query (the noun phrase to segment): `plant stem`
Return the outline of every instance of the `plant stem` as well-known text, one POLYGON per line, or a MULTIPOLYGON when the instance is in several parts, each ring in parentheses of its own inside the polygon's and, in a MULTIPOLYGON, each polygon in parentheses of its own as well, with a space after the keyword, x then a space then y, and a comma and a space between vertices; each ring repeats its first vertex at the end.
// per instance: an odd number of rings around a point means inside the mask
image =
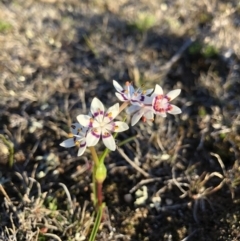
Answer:
POLYGON ((92 181, 93 195, 93 203, 96 208, 97 202, 98 204, 97 193, 96 180, 95 176, 96 170, 96 166, 94 162, 93 166, 92 177, 92 181))
POLYGON ((93 200, 94 206, 96 206, 98 202, 97 190, 97 186, 95 177, 96 169, 99 164, 99 159, 96 152, 95 148, 92 146, 88 148, 90 149, 93 161, 93 166, 92 177, 93 193, 93 200))
POLYGON ((96 237, 97 232, 99 228, 101 220, 102 220, 103 209, 105 208, 105 204, 103 203, 99 208, 97 214, 94 224, 89 240, 90 241, 94 241, 96 237))
POLYGON ((94 146, 90 146, 89 148, 91 152, 92 157, 95 165, 98 166, 99 162, 99 158, 98 157, 95 149, 94 146))
POLYGON ((102 205, 103 197, 102 192, 102 188, 103 184, 98 182, 97 183, 97 192, 98 206, 100 207, 102 205))
POLYGON ((128 106, 129 102, 127 101, 128 102, 123 102, 121 106, 119 108, 119 113, 118 114, 120 114, 120 112, 126 108, 128 106))

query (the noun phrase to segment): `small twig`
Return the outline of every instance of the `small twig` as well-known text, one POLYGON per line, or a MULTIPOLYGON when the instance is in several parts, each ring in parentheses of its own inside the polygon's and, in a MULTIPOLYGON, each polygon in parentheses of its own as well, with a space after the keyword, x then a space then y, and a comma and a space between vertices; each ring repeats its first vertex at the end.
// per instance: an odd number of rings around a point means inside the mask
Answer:
POLYGON ((160 136, 161 135, 156 135, 156 141, 162 153, 166 152, 165 151, 165 149, 161 141, 160 136))
POLYGON ((194 235, 197 231, 200 231, 198 230, 194 230, 190 235, 181 240, 182 241, 188 241, 190 237, 194 235))
POLYGON ((160 68, 160 71, 168 71, 174 64, 175 63, 179 60, 184 52, 195 40, 196 39, 188 39, 181 47, 173 56, 167 63, 160 68))
POLYGON ((81 101, 82 107, 82 113, 86 113, 87 111, 86 103, 85 98, 85 90, 83 89, 79 89, 78 93, 81 101))
POLYGON ((209 195, 221 189, 225 182, 225 178, 219 185, 215 187, 208 191, 205 195, 209 195))
POLYGON ((216 176, 217 177, 221 179, 224 179, 224 176, 218 172, 213 172, 209 175, 209 179, 212 177, 216 176))
POLYGON ((202 149, 204 144, 205 137, 207 133, 209 130, 209 128, 208 127, 204 128, 201 132, 201 136, 199 144, 196 149, 198 151, 202 149))
POLYGON ((58 230, 59 232, 59 228, 53 225, 51 225, 45 222, 46 223, 37 223, 36 221, 36 226, 39 227, 44 227, 48 229, 54 230, 58 230))
POLYGON ((84 219, 87 206, 89 203, 88 201, 85 201, 83 207, 81 211, 81 215, 80 224, 83 224, 83 221, 84 219))
POLYGON ((175 168, 173 165, 172 172, 172 179, 174 184, 180 189, 183 194, 181 196, 182 198, 186 196, 188 193, 188 192, 183 189, 177 180, 175 176, 175 168))
POLYGON ((13 217, 13 213, 10 213, 10 219, 12 227, 12 233, 15 234, 16 234, 16 228, 14 224, 13 217))
POLYGON ((129 159, 129 158, 124 152, 121 148, 118 148, 118 151, 125 160, 134 168, 138 171, 145 177, 150 177, 150 175, 138 166, 132 161, 129 159))
POLYGON ((71 196, 68 189, 65 184, 61 183, 58 184, 62 187, 63 187, 64 190, 67 196, 70 206, 70 210, 69 210, 71 215, 73 215, 74 211, 73 205, 72 201, 71 196))
POLYGON ((159 178, 153 178, 142 180, 129 191, 129 193, 132 193, 139 189, 140 187, 146 184, 157 181, 162 181, 162 178, 158 177, 159 178))
POLYGON ((5 197, 9 203, 12 203, 8 195, 2 185, 0 183, 0 190, 5 197))
POLYGON ((24 168, 27 166, 30 160, 33 156, 37 149, 40 143, 40 140, 38 140, 34 145, 28 156, 28 157, 24 164, 24 168))
POLYGON ((227 176, 227 174, 224 163, 223 162, 218 154, 211 152, 210 153, 211 155, 217 158, 218 161, 222 169, 223 173, 225 176, 226 178, 227 176))
POLYGON ((53 238, 59 241, 62 241, 60 237, 54 234, 48 233, 42 233, 42 235, 53 238))
POLYGON ((182 208, 189 207, 191 207, 192 202, 191 204, 191 202, 187 202, 185 203, 179 204, 168 206, 164 206, 159 209, 164 212, 164 211, 173 210, 178 210, 182 208))
POLYGON ((39 197, 40 197, 42 193, 41 188, 41 187, 40 183, 33 178, 31 177, 29 177, 29 180, 36 183, 37 187, 38 198, 39 197))

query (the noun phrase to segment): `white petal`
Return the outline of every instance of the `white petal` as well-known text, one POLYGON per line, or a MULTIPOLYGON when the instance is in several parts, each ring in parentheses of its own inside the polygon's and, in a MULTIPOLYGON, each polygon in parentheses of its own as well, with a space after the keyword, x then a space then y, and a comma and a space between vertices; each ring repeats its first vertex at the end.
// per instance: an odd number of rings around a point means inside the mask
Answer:
POLYGON ((115 124, 115 128, 114 132, 122 132, 128 129, 129 129, 129 127, 127 123, 120 121, 116 121, 115 124))
POLYGON ((117 81, 113 80, 113 85, 118 92, 120 92, 124 90, 117 81))
POLYGON ((141 109, 141 107, 136 105, 132 105, 126 109, 126 113, 130 115, 134 113, 140 109, 141 109))
POLYGON ((123 93, 121 93, 121 94, 116 92, 115 94, 120 101, 128 101, 128 97, 123 93))
POLYGON ((60 146, 67 148, 69 148, 75 146, 75 143, 73 138, 70 138, 66 140, 61 143, 60 142, 60 146))
POLYGON ((95 113, 104 112, 104 106, 100 100, 98 98, 94 97, 94 99, 92 101, 90 109, 91 109, 91 113, 94 115, 95 113))
POLYGON ((106 113, 107 114, 111 113, 111 119, 114 119, 119 113, 119 103, 117 103, 115 104, 108 109, 106 113))
POLYGON ((175 114, 173 115, 178 114, 182 113, 181 109, 178 107, 174 105, 171 105, 172 109, 169 111, 167 112, 170 114, 175 114))
POLYGON ((129 98, 131 98, 135 92, 135 90, 131 83, 127 82, 126 87, 126 88, 129 98))
POLYGON ((140 119, 143 115, 144 113, 143 109, 140 109, 140 110, 136 112, 133 116, 131 120, 131 125, 134 126, 140 119))
POLYGON ((147 95, 151 94, 152 93, 154 89, 146 89, 148 90, 144 91, 144 94, 147 95))
POLYGON ((90 130, 87 135, 86 138, 86 142, 87 146, 95 146, 98 142, 100 138, 100 134, 99 132, 97 133, 92 130, 90 130))
POLYGON ((148 110, 144 113, 144 117, 148 120, 153 120, 154 118, 154 114, 152 110, 148 110))
POLYGON ((145 96, 143 103, 143 104, 148 105, 152 105, 153 99, 155 97, 152 96, 148 97, 150 96, 145 96))
POLYGON ((163 113, 156 112, 155 114, 160 116, 164 118, 168 117, 167 116, 167 114, 165 112, 163 113))
POLYGON ((153 95, 163 95, 163 90, 161 86, 157 84, 156 83, 155 89, 153 93, 153 95))
POLYGON ((80 145, 77 156, 80 156, 85 152, 86 148, 86 142, 84 141, 83 140, 80 144, 80 145))
POLYGON ((103 130, 107 130, 109 132, 113 132, 115 130, 114 127, 115 125, 113 121, 109 123, 104 126, 103 130))
POLYGON ((143 95, 138 94, 136 95, 132 95, 130 98, 132 106, 133 105, 142 106, 143 101, 144 103, 145 96, 143 95))
POLYGON ((181 90, 182 89, 175 89, 177 90, 173 90, 168 93, 167 96, 170 100, 169 101, 173 100, 175 98, 180 94, 181 90))
POLYGON ((87 115, 81 115, 83 114, 79 115, 76 117, 78 121, 82 126, 87 127, 91 125, 91 120, 92 118, 91 117, 87 115))
POLYGON ((104 144, 109 150, 114 151, 116 150, 116 144, 114 139, 112 135, 110 134, 106 136, 102 135, 102 139, 104 144))
POLYGON ((160 111, 155 111, 154 108, 152 110, 154 114, 159 115, 160 115, 160 116, 165 118, 167 116, 166 111, 158 112, 160 111))
POLYGON ((78 134, 79 131, 82 127, 83 126, 78 123, 73 123, 71 126, 71 133, 75 134, 74 135, 78 134))
POLYGON ((95 120, 93 120, 92 125, 93 128, 97 128, 101 126, 102 122, 103 121, 99 122, 95 120))

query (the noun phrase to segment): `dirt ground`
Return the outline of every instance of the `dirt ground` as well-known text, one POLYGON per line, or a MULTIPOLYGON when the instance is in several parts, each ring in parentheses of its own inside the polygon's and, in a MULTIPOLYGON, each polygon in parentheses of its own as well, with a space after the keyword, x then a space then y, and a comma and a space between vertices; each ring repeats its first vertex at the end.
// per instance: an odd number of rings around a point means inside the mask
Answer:
MULTIPOLYGON (((91 173, 89 167, 91 156, 88 149, 82 157, 77 157, 77 148, 64 149, 58 145, 68 137, 71 125, 79 114, 87 114, 93 97, 97 97, 108 107, 117 102, 112 80, 116 80, 123 84, 127 81, 132 81, 136 87, 152 88, 159 83, 166 92, 173 89, 182 88, 181 95, 173 102, 182 109, 182 115, 155 118, 154 122, 148 123, 141 122, 127 131, 118 135, 117 143, 136 135, 133 140, 109 155, 106 160, 109 175, 104 183, 104 195, 107 206, 105 217, 96 240, 130 241, 240 241, 240 40, 240 5, 238 1, 212 0, 197 1, 193 0, 81 0, 1 0, 0 5, 0 194, 0 241, 48 241, 52 240, 73 241, 87 240, 93 223, 94 209, 91 200, 91 173)), ((96 147, 100 153, 104 146, 100 144, 96 147)))

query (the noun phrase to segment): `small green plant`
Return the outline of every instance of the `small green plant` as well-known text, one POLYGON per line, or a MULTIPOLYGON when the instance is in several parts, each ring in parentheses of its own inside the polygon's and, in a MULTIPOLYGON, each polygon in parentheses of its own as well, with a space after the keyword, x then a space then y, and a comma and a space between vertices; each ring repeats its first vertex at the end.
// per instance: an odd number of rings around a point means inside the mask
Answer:
POLYGON ((213 18, 214 17, 210 14, 205 12, 201 12, 198 16, 199 25, 200 24, 202 25, 210 23, 213 18))
POLYGON ((2 141, 7 147, 9 152, 8 159, 9 166, 11 167, 13 166, 14 158, 14 146, 12 142, 6 139, 4 135, 0 134, 0 138, 2 141))
MULTIPOLYGON (((107 170, 104 162, 106 157, 110 151, 115 151, 117 147, 115 140, 117 133, 128 130, 129 128, 125 118, 121 121, 113 121, 125 108, 128 115, 132 115, 131 124, 133 127, 142 117, 144 121, 153 120, 155 114, 166 118, 167 114, 180 114, 181 110, 177 106, 170 104, 170 101, 177 97, 180 94, 181 90, 179 89, 171 91, 168 94, 164 95, 161 86, 156 85, 154 90, 150 89, 144 91, 140 89, 135 90, 131 83, 127 82, 124 89, 118 82, 114 80, 113 84, 117 92, 115 93, 119 100, 123 102, 123 103, 120 107, 118 102, 106 110, 102 102, 98 98, 94 97, 91 104, 89 115, 78 115, 77 118, 78 123, 73 123, 71 126, 70 138, 62 142, 60 145, 67 148, 75 146, 79 146, 78 155, 79 156, 83 155, 88 146, 92 156, 92 171, 93 201, 96 211, 94 224, 90 236, 89 241, 94 241, 101 222, 106 205, 103 201, 103 195, 102 191, 103 183, 107 176, 107 170), (100 140, 101 139, 106 147, 105 151, 100 155, 97 154, 95 146, 100 140)), ((128 143, 126 142, 133 139, 131 137, 119 144, 128 143)))
POLYGON ((85 42, 89 49, 93 54, 97 59, 99 56, 99 55, 94 45, 94 43, 91 39, 91 38, 86 35, 83 35, 83 37, 85 41, 85 42))
POLYGON ((47 239, 48 238, 40 233, 38 237, 38 241, 46 241, 47 239))
POLYGON ((46 199, 45 203, 47 204, 45 204, 48 209, 52 211, 56 211, 58 208, 57 203, 57 199, 50 196, 49 195, 46 199))
POLYGON ((200 107, 198 112, 199 116, 203 117, 206 116, 207 113, 205 107, 202 106, 200 107))
POLYGON ((12 29, 12 25, 9 23, 5 21, 0 19, 0 33, 5 33, 11 30, 12 29))
POLYGON ((155 15, 154 17, 153 15, 146 13, 139 13, 136 18, 130 25, 130 27, 136 29, 140 32, 143 33, 147 31, 155 25, 156 21, 155 15))
POLYGON ((200 54, 202 49, 202 44, 201 43, 196 41, 197 42, 195 42, 191 45, 190 46, 188 50, 189 54, 194 55, 200 54))
POLYGON ((214 46, 210 45, 205 45, 199 42, 195 42, 190 46, 188 50, 189 54, 194 55, 200 55, 204 57, 205 58, 213 58, 218 56, 219 52, 214 46))
POLYGON ((206 58, 212 58, 217 57, 219 53, 218 51, 214 46, 210 45, 207 45, 203 47, 202 51, 202 55, 206 58))

